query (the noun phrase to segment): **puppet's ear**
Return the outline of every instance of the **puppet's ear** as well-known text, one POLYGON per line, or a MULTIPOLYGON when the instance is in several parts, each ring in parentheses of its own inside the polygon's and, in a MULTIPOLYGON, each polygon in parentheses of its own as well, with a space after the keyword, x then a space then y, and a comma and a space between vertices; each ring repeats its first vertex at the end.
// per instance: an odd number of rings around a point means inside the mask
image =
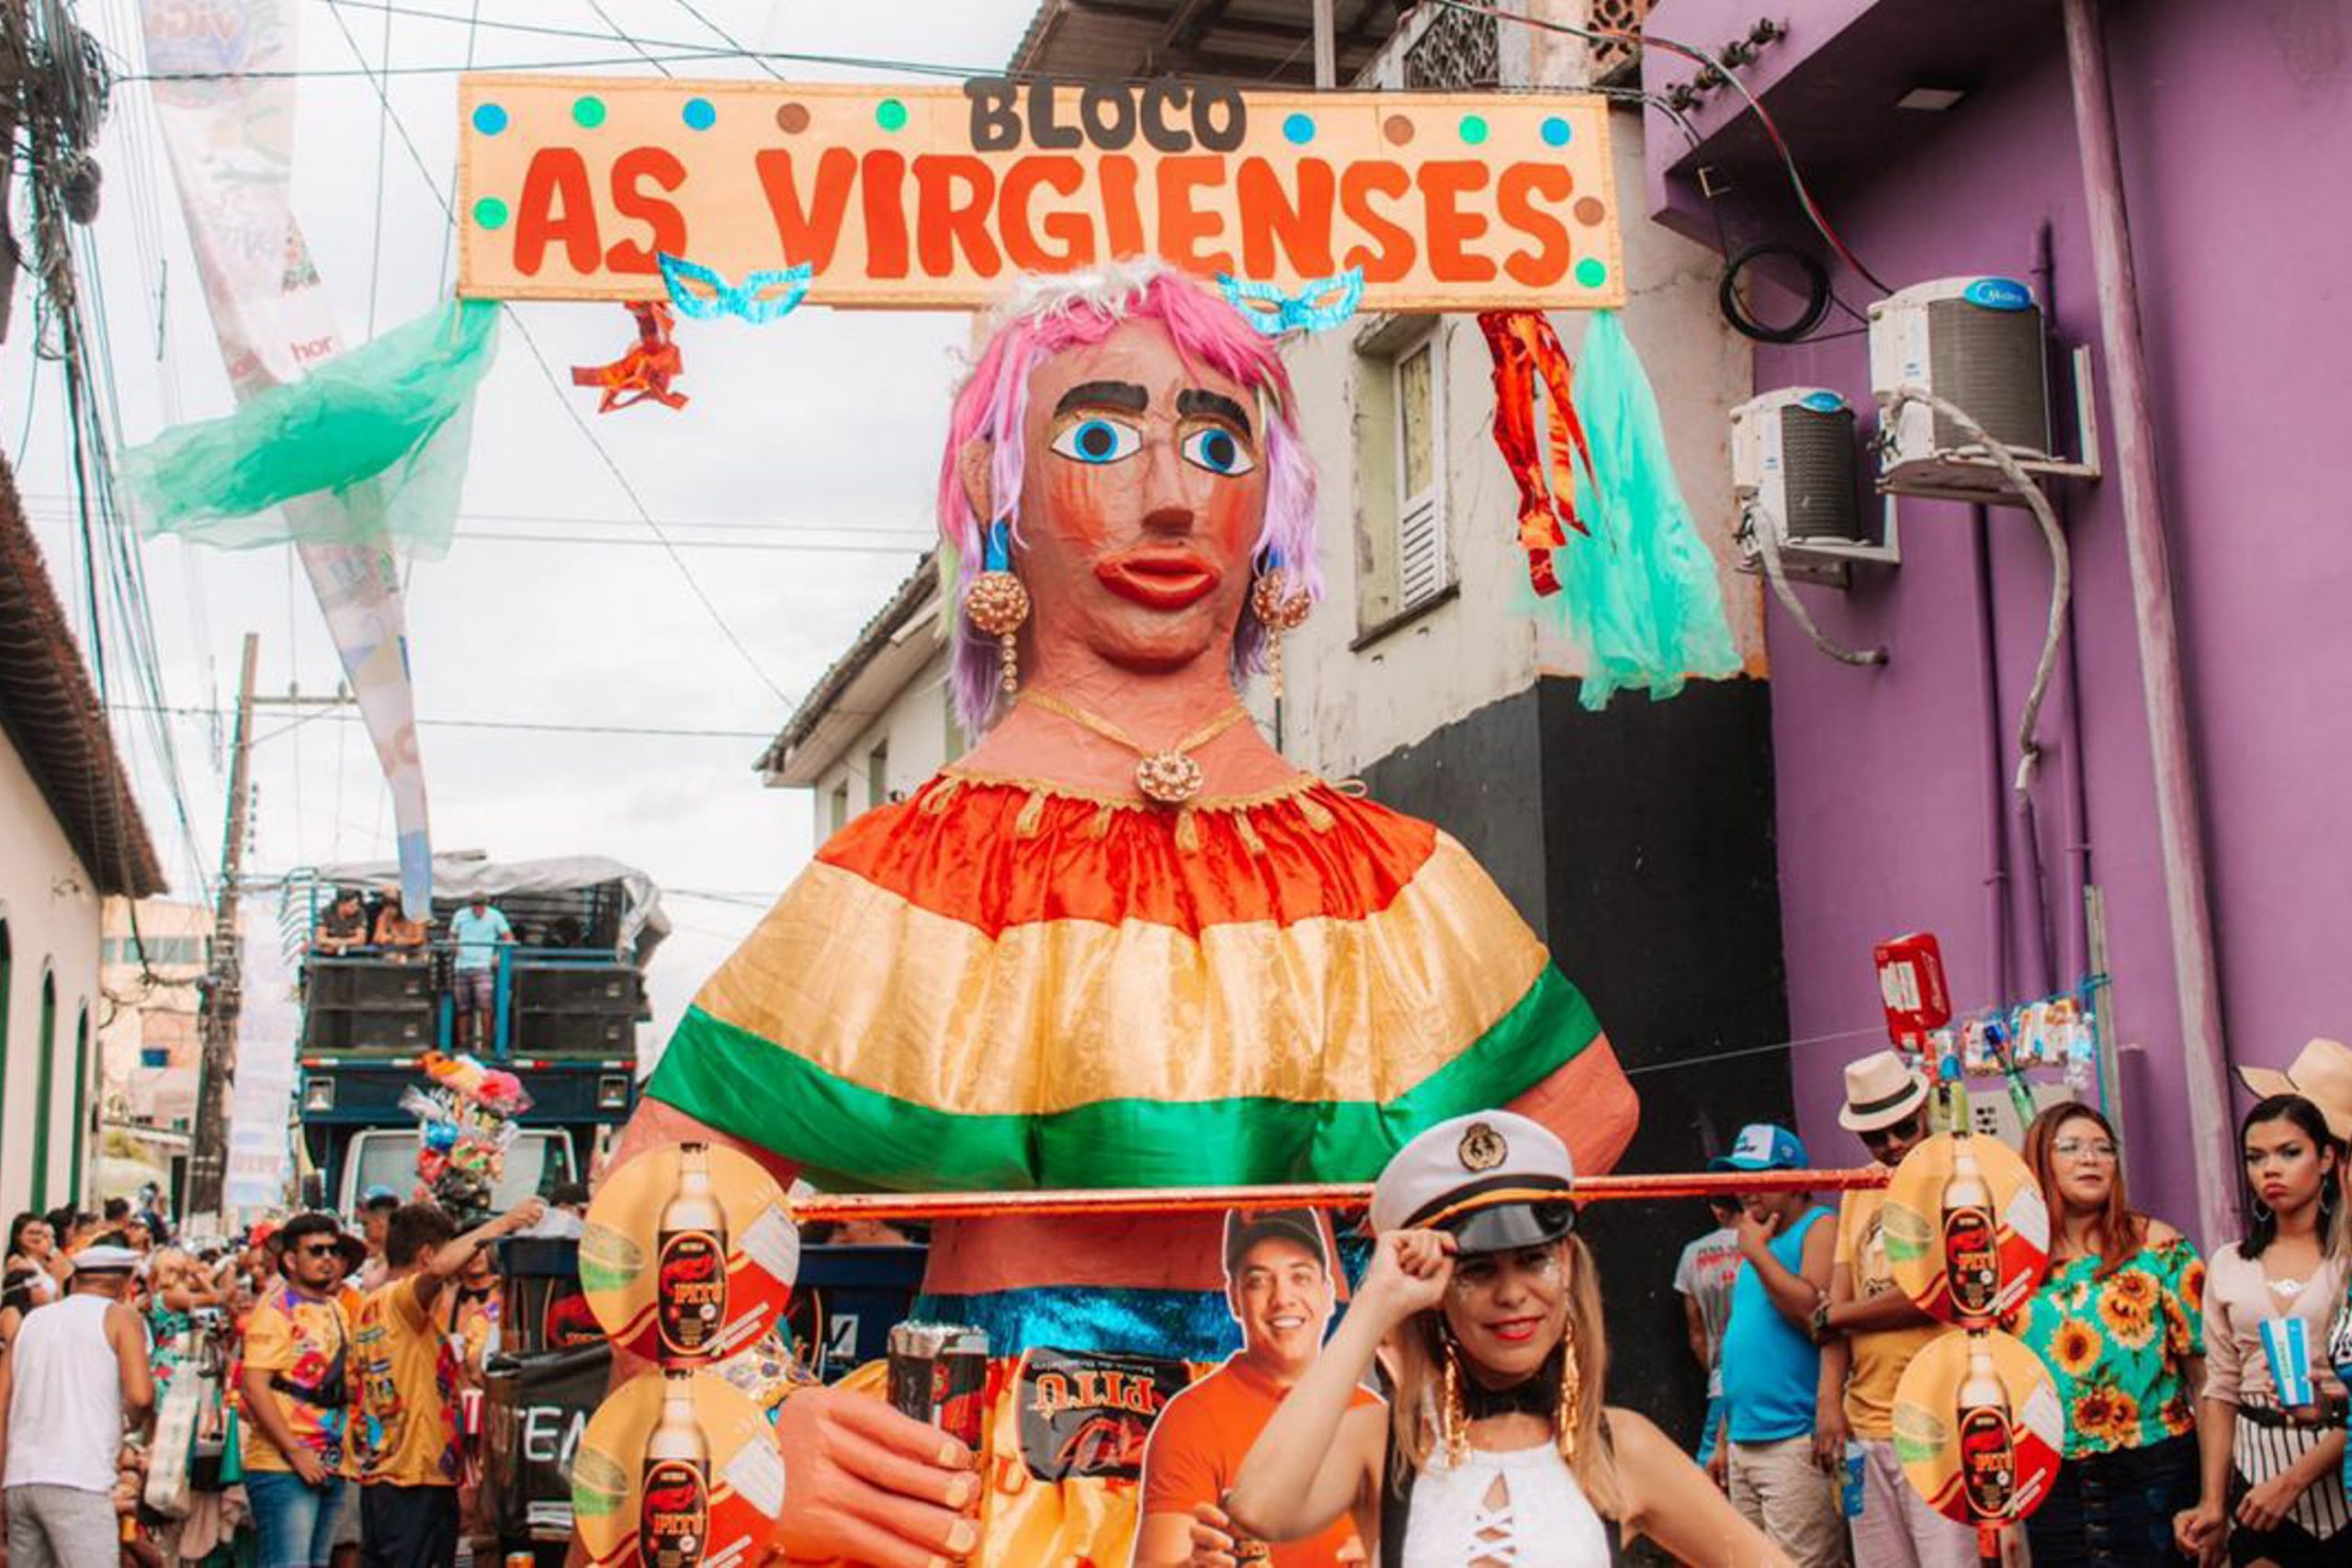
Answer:
POLYGON ((979 523, 983 534, 997 513, 993 502, 991 472, 994 445, 988 437, 976 435, 967 440, 959 450, 957 460, 958 472, 967 501, 979 523))

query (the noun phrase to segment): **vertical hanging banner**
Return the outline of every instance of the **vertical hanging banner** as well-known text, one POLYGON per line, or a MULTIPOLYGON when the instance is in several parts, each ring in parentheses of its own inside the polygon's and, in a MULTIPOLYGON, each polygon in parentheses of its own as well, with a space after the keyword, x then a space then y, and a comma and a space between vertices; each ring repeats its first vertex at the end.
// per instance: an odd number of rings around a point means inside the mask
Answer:
MULTIPOLYGON (((168 150, 207 299, 233 392, 241 403, 271 387, 293 382, 342 349, 332 307, 289 205, 300 13, 290 0, 141 0, 142 28, 159 130, 168 150)), ((297 548, 391 791, 404 909, 413 919, 430 918, 431 868, 425 787, 415 732, 402 604, 396 565, 382 522, 384 492, 373 482, 297 497, 282 507, 297 548)))
POLYGON ((1174 79, 1085 85, 978 78, 954 88, 469 74, 460 85, 460 295, 478 298, 643 300, 673 297, 759 319, 757 305, 773 293, 833 306, 975 308, 992 303, 1017 272, 1063 272, 1111 259, 1153 254, 1185 270, 1303 293, 1361 272, 1364 310, 1591 309, 1623 303, 1621 243, 1605 101, 1592 96, 1259 92, 1174 79))

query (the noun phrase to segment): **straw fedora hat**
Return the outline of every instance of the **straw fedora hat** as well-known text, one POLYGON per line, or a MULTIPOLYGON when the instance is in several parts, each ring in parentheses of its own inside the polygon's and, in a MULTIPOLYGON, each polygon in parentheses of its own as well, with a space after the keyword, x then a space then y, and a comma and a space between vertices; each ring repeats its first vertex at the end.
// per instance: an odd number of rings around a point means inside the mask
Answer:
POLYGON ((2306 1098, 2321 1109, 2332 1132, 2339 1138, 2352 1137, 2352 1048, 2335 1039, 2313 1038, 2304 1045, 2286 1070, 2241 1066, 2238 1077, 2257 1098, 2293 1093, 2306 1098))
POLYGON ((1925 1077, 1893 1050, 1878 1052, 1850 1064, 1844 1069, 1845 1102, 1838 1114, 1839 1125, 1854 1133, 1871 1132, 1895 1124, 1917 1111, 1928 1099, 1930 1089, 1925 1077))

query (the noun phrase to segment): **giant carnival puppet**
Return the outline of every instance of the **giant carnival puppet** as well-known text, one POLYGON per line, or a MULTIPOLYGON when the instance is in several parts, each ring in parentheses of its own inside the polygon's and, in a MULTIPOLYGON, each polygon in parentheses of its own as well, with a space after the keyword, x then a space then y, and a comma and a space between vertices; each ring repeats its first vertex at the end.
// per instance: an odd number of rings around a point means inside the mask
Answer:
MULTIPOLYGON (((1024 282, 999 310, 955 400, 940 480, 941 560, 956 604, 953 699, 977 746, 903 802, 873 809, 837 834, 700 994, 659 1065, 627 1145, 713 1137, 824 1188, 930 1190, 1368 1181, 1416 1132, 1459 1112, 1508 1105, 1556 1129, 1582 1171, 1608 1170, 1634 1132, 1635 1099, 1591 1010, 1488 877, 1453 838, 1287 762, 1249 720, 1240 688, 1319 595, 1315 480, 1277 348, 1227 304, 1181 275, 1147 261, 1024 282)), ((983 1456, 893 1412, 865 1380, 795 1393, 778 1420, 790 1483, 777 1545, 790 1560, 1125 1564, 1136 1523, 1136 1485, 1023 1454, 1012 1365, 1024 1352, 1205 1364, 1231 1347, 1216 1215, 1101 1219, 999 1217, 937 1225, 918 1315, 984 1328, 994 1361, 983 1456)))

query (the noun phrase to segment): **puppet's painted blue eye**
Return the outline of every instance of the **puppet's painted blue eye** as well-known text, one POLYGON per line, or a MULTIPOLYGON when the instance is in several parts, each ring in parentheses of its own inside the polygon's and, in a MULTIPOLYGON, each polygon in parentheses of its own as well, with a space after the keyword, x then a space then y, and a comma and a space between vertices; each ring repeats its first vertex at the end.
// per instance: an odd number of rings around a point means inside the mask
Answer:
POLYGON ((1243 443, 1232 433, 1220 427, 1211 426, 1194 431, 1183 437, 1180 450, 1186 460, 1211 472, 1230 477, 1247 473, 1256 466, 1254 460, 1243 443))
POLYGON ((1051 449, 1057 454, 1088 464, 1102 465, 1116 462, 1135 454, 1141 447, 1141 434, 1135 427, 1121 422, 1098 415, 1085 418, 1065 429, 1052 443, 1051 449))

